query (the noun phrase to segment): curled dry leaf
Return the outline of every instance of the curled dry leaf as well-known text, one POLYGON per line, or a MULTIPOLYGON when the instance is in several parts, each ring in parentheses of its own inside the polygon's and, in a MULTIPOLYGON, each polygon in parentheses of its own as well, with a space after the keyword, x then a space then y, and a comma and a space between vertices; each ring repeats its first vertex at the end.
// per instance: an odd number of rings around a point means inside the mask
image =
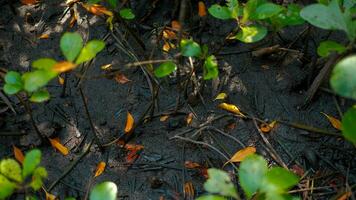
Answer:
POLYGON ((198 4, 198 15, 201 17, 203 17, 207 15, 206 8, 206 7, 203 1, 199 1, 198 4))
POLYGON ((247 156, 255 153, 256 152, 256 148, 254 147, 247 147, 245 148, 240 150, 235 153, 230 160, 225 163, 224 166, 228 163, 235 162, 240 162, 244 160, 247 156))
POLYGON ((56 196, 50 193, 45 190, 44 190, 46 198, 46 200, 55 200, 58 198, 56 196))
POLYGON ((105 71, 110 70, 112 66, 112 64, 107 64, 100 67, 100 68, 105 71))
POLYGON ((113 16, 113 13, 110 11, 105 7, 101 5, 97 4, 89 4, 83 3, 82 6, 89 12, 95 15, 99 15, 98 16, 102 15, 113 16))
POLYGON ((24 159, 24 155, 22 151, 20 150, 22 149, 20 149, 14 145, 13 146, 13 150, 15 159, 22 164, 23 164, 24 159))
POLYGON ((65 79, 64 81, 64 77, 63 79, 59 74, 58 77, 58 82, 60 85, 64 85, 65 79))
POLYGON ((232 104, 222 103, 218 105, 218 107, 225 110, 238 115, 245 116, 243 113, 241 113, 240 109, 236 106, 232 104))
POLYGON ((189 113, 186 119, 187 126, 188 125, 190 125, 192 123, 193 117, 194 116, 193 113, 189 113))
POLYGON ((185 161, 185 164, 184 164, 186 168, 190 169, 194 169, 199 168, 202 166, 200 164, 192 161, 185 161))
POLYGON ((62 154, 65 156, 68 155, 69 151, 67 147, 66 147, 60 143, 59 138, 53 138, 55 139, 48 138, 52 146, 56 149, 62 154))
POLYGON ((106 163, 104 162, 100 162, 97 166, 94 177, 98 177, 99 176, 104 172, 106 165, 106 163))
POLYGON ((33 5, 39 3, 39 1, 37 0, 21 0, 21 3, 25 5, 33 5))
POLYGON ((185 183, 184 186, 184 194, 187 200, 188 199, 194 199, 195 194, 194 187, 192 183, 192 182, 189 181, 185 183))
POLYGON ((134 150, 138 151, 143 149, 145 147, 143 145, 135 144, 127 144, 123 147, 126 149, 130 151, 136 151, 134 150))
POLYGON ((129 134, 131 131, 133 127, 134 123, 134 119, 130 112, 127 112, 127 116, 125 128, 124 130, 126 134, 129 134))
POLYGON ((323 114, 326 118, 327 116, 327 118, 331 124, 335 129, 341 130, 342 124, 341 126, 341 121, 325 113, 321 112, 321 114, 323 114))
POLYGON ((76 68, 77 65, 71 62, 65 61, 60 62, 56 63, 53 67, 53 71, 55 71, 59 73, 61 73, 69 71, 75 68, 76 68))
POLYGON ((223 100, 227 98, 227 94, 225 93, 219 93, 214 100, 223 100))
POLYGON ((176 39, 177 37, 176 33, 173 31, 168 29, 164 29, 166 30, 163 30, 163 38, 171 40, 176 39))
POLYGON ((115 79, 118 83, 123 84, 124 84, 131 81, 131 80, 128 79, 124 74, 118 73, 117 75, 116 73, 115 79))
POLYGON ((170 49, 175 49, 176 47, 174 44, 167 41, 165 41, 163 46, 162 49, 163 51, 168 52, 169 52, 170 49))
POLYGON ((40 39, 48 39, 49 38, 49 34, 43 34, 38 37, 40 39))
POLYGON ((75 9, 71 9, 71 19, 69 23, 69 27, 72 28, 74 26, 78 19, 78 15, 76 10, 75 9))
POLYGON ((271 123, 267 124, 263 123, 262 125, 261 123, 260 130, 264 133, 269 133, 275 126, 277 122, 278 121, 272 121, 271 123))
POLYGON ((175 20, 174 19, 171 23, 171 26, 174 30, 179 31, 181 30, 181 26, 180 22, 179 22, 175 20))
POLYGON ((166 121, 169 117, 169 115, 162 115, 160 118, 161 123, 162 122, 166 121))

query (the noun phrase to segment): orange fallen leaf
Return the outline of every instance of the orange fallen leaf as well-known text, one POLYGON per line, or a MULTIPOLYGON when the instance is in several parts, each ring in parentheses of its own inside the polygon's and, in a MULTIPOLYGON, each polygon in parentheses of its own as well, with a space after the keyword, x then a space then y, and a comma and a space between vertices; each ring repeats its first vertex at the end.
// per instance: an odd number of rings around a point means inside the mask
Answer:
POLYGON ((143 149, 145 147, 143 145, 135 144, 127 144, 123 147, 126 149, 130 151, 134 151, 134 150, 138 151, 143 149))
POLYGON ((50 193, 45 190, 44 189, 45 192, 46 200, 55 200, 58 198, 56 196, 50 193))
POLYGON ((138 150, 131 150, 133 151, 129 151, 127 155, 126 160, 129 164, 133 163, 139 156, 139 152, 141 151, 138 150))
POLYGON ((132 113, 127 112, 127 116, 125 128, 124 130, 126 134, 129 134, 131 131, 133 127, 134 123, 134 119, 132 115, 130 114, 132 113))
POLYGON ((53 71, 55 71, 59 73, 66 72, 71 70, 75 68, 76 68, 77 65, 71 62, 65 61, 60 62, 56 63, 53 67, 53 71))
POLYGON ((275 126, 277 122, 278 121, 273 121, 269 124, 264 124, 266 123, 261 124, 260 129, 263 133, 269 133, 275 126))
POLYGON ((184 186, 184 195, 186 198, 187 199, 194 199, 195 193, 194 188, 192 182, 189 181, 185 183, 184 186))
POLYGON ((106 165, 106 163, 104 162, 100 162, 97 166, 96 171, 94 177, 98 177, 99 176, 104 172, 106 165))
POLYGON ((205 2, 199 1, 198 4, 198 15, 201 17, 203 17, 207 15, 206 8, 206 7, 204 3, 205 2))
POLYGON ((171 26, 174 30, 179 31, 181 29, 181 25, 180 22, 179 22, 175 20, 174 19, 171 23, 171 26))
POLYGON ((176 47, 174 44, 169 42, 165 41, 163 46, 162 49, 163 51, 168 52, 169 52, 170 49, 175 49, 176 47))
POLYGON ((327 118, 331 124, 335 129, 341 130, 342 125, 341 124, 340 120, 333 117, 323 112, 320 113, 323 114, 326 118, 327 116, 327 118))
POLYGON ((298 165, 293 165, 291 169, 292 172, 301 177, 305 174, 303 173, 305 173, 303 168, 302 168, 298 165))
POLYGON ((190 125, 192 123, 193 117, 194 116, 193 113, 189 113, 186 119, 187 126, 188 125, 190 125))
POLYGON ((48 39, 49 38, 49 34, 43 34, 38 37, 40 39, 48 39))
POLYGON ((112 16, 113 16, 113 13, 103 6, 98 4, 87 4, 83 3, 82 6, 89 12, 95 15, 99 15, 98 16, 105 14, 103 15, 112 16))
POLYGON ((347 191, 349 192, 346 192, 337 199, 338 200, 347 200, 352 196, 352 192, 351 191, 347 191))
POLYGON ((71 9, 71 19, 69 23, 69 27, 72 28, 75 24, 77 22, 78 18, 77 12, 73 9, 71 9))
POLYGON ((167 29, 163 30, 163 38, 172 40, 177 38, 177 36, 175 32, 167 29))
POLYGON ((202 167, 199 165, 201 164, 191 161, 185 161, 185 164, 184 164, 186 168, 190 169, 194 169, 202 167))
POLYGON ((224 164, 225 166, 227 163, 234 162, 240 162, 244 160, 247 156, 255 153, 256 152, 256 148, 254 147, 247 147, 238 151, 233 155, 231 159, 224 164))
POLYGON ((238 107, 232 104, 222 103, 218 105, 218 107, 225 110, 238 115, 244 116, 246 115, 242 114, 238 107))
POLYGON ((55 139, 48 138, 52 146, 65 156, 68 155, 69 151, 67 148, 67 147, 64 146, 60 143, 59 138, 53 138, 55 139))
POLYGON ((237 125, 236 122, 232 122, 230 123, 229 123, 225 126, 225 130, 230 131, 236 128, 237 125))
POLYGON ((123 84, 124 84, 131 81, 132 80, 130 80, 124 75, 120 73, 118 73, 117 75, 116 73, 115 79, 118 83, 123 84))
POLYGON ((169 115, 162 115, 160 118, 161 123, 162 122, 166 121, 169 117, 169 115))
POLYGON ((39 1, 37 0, 21 0, 21 3, 25 5, 33 5, 39 3, 39 1))
POLYGON ((22 164, 23 164, 24 159, 24 155, 22 151, 20 150, 22 149, 20 149, 14 145, 13 146, 13 150, 15 159, 22 164))
POLYGON ((64 85, 65 79, 64 81, 64 77, 63 79, 59 74, 58 77, 58 82, 60 85, 64 85))

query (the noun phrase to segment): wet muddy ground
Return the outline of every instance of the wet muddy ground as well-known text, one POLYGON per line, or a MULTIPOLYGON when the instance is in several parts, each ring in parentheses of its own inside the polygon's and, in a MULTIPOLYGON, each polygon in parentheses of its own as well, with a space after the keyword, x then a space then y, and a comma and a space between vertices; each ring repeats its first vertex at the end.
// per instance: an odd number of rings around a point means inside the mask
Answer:
MULTIPOLYGON (((115 142, 106 146, 103 153, 95 142, 87 154, 62 178, 63 173, 81 155, 85 145, 92 139, 93 131, 88 119, 79 89, 82 89, 95 130, 102 144, 107 144, 123 135, 127 111, 132 114, 136 122, 151 113, 146 111, 152 104, 152 94, 144 73, 139 67, 124 67, 125 64, 145 60, 153 53, 152 59, 170 59, 175 54, 161 52, 162 44, 156 46, 157 33, 177 15, 171 1, 161 0, 153 9, 151 0, 132 4, 138 19, 127 22, 145 44, 146 50, 141 48, 121 23, 116 24, 113 34, 109 31, 104 19, 88 13, 78 6, 79 16, 77 24, 73 28, 69 27, 70 15, 62 1, 47 0, 37 5, 25 5, 13 3, 14 10, 5 2, 0 3, 0 67, 9 70, 28 71, 32 61, 42 57, 52 57, 58 60, 63 59, 59 47, 60 36, 66 31, 78 31, 86 41, 92 39, 104 39, 107 47, 93 61, 83 67, 86 76, 80 79, 74 74, 82 74, 83 70, 67 74, 67 83, 65 91, 56 79, 48 85, 52 100, 45 103, 32 105, 36 121, 43 131, 53 130, 52 136, 58 136, 63 144, 70 149, 69 155, 63 156, 48 144, 43 144, 38 147, 43 153, 43 164, 50 174, 44 185, 48 188, 56 181, 50 192, 62 199, 68 196, 83 199, 89 187, 98 182, 110 180, 118 185, 120 199, 184 199, 184 182, 193 182, 196 196, 203 195, 204 169, 212 167, 221 168, 227 159, 211 148, 216 148, 228 158, 244 146, 256 146, 258 154, 263 155, 272 165, 284 163, 291 169, 302 168, 305 174, 302 184, 314 182, 315 191, 297 192, 301 197, 308 199, 329 199, 345 189, 345 184, 355 185, 356 168, 355 149, 351 144, 336 136, 330 136, 307 130, 307 126, 338 134, 321 112, 340 118, 338 107, 342 113, 352 103, 333 95, 325 83, 310 104, 303 107, 307 90, 319 69, 310 69, 308 64, 314 55, 315 45, 327 37, 341 37, 304 26, 285 30, 281 34, 285 42, 274 35, 257 44, 249 45, 234 41, 227 42, 216 55, 219 62, 220 77, 216 81, 201 81, 203 88, 197 96, 191 94, 192 89, 188 86, 188 97, 179 94, 177 76, 156 80, 161 84, 152 118, 141 120, 127 143, 145 146, 133 163, 127 163, 127 151, 115 142), (282 120, 270 133, 261 135, 252 120, 239 118, 216 107, 221 101, 213 99, 220 91, 228 94, 227 102, 237 105, 244 114, 266 121, 282 120), (253 57, 251 50, 278 44, 285 47, 307 29, 309 36, 301 37, 285 56, 253 57), (131 81, 121 84, 111 78, 96 78, 106 73, 100 67, 110 63, 131 81), (107 168, 101 176, 92 178, 96 167, 101 160, 107 163, 107 168), (189 169, 184 165, 188 161, 199 163, 202 167, 198 169, 189 169), (186 119, 189 113, 194 113, 193 122, 187 126, 186 119), (37 39, 44 33, 49 35, 49 39, 37 39), (166 121, 161 120, 162 115, 169 115, 166 121), (275 159, 270 155, 277 155, 281 160, 275 159), (175 103, 180 95, 180 104, 175 103), (144 22, 138 22, 144 17, 144 22)), ((8 97, 17 113, 5 108, 1 113, 1 135, 21 133, 26 135, 0 137, 0 157, 13 157, 12 144, 26 151, 38 145, 38 140, 24 109, 15 97, 8 97)), ((208 45, 213 53, 227 35, 233 28, 233 24, 208 17, 203 23, 195 16, 193 11, 188 12, 186 30, 195 40, 208 45)), ((226 165, 224 169, 234 173, 232 166, 226 165)), ((1 109, 8 106, 2 101, 1 109)), ((20 193, 14 199, 22 197, 20 193)), ((37 194, 43 198, 43 193, 37 194)))

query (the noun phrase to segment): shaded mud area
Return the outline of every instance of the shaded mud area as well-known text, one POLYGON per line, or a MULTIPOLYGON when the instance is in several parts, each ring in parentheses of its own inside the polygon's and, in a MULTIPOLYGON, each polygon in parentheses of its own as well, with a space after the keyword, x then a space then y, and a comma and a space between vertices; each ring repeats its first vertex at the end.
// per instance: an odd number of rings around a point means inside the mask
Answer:
MULTIPOLYGON (((176 52, 166 53, 162 51, 162 41, 157 42, 161 29, 177 17, 180 8, 171 1, 139 1, 131 5, 138 18, 125 23, 144 43, 144 50, 123 23, 115 23, 114 31, 110 32, 104 19, 93 15, 78 6, 79 18, 73 28, 69 28, 70 12, 66 12, 66 5, 61 1, 48 0, 32 6, 13 3, 12 7, 6 2, 0 3, 0 67, 10 70, 28 71, 32 60, 48 56, 63 61, 59 47, 60 36, 66 31, 78 31, 86 41, 92 39, 104 39, 107 47, 95 59, 74 72, 66 75, 66 86, 60 85, 57 80, 51 82, 48 87, 51 94, 51 101, 32 105, 36 122, 42 129, 57 137, 71 152, 65 157, 45 143, 37 147, 43 152, 43 163, 49 175, 44 185, 61 199, 70 196, 82 199, 93 184, 108 180, 115 182, 118 186, 120 199, 184 199, 184 183, 192 181, 196 197, 204 193, 205 168, 220 168, 237 151, 247 146, 256 146, 258 154, 264 155, 271 165, 283 165, 304 175, 299 187, 293 189, 296 194, 307 199, 329 199, 345 190, 346 186, 356 184, 355 148, 339 136, 338 132, 321 112, 340 118, 340 112, 344 112, 351 103, 334 95, 328 88, 327 82, 320 88, 311 102, 304 106, 307 90, 320 69, 310 67, 315 52, 315 45, 327 37, 343 38, 343 36, 331 34, 305 26, 284 30, 279 37, 273 35, 257 44, 244 44, 234 41, 223 42, 235 24, 210 18, 202 20, 196 17, 194 4, 188 12, 185 30, 196 41, 208 45, 211 52, 216 52, 219 64, 219 79, 211 81, 202 81, 201 72, 197 70, 197 79, 200 84, 198 93, 188 84, 186 97, 178 82, 187 77, 188 60, 184 60, 179 79, 176 74, 169 78, 155 79, 159 84, 159 92, 152 102, 152 92, 145 73, 140 66, 130 68, 126 64, 145 60, 172 59, 176 52), (128 144, 139 144, 144 146, 132 163, 128 161, 128 152, 115 140, 123 135, 127 112, 131 113, 138 125, 130 137, 126 137, 128 144), (249 118, 241 118, 218 108, 222 100, 213 100, 221 91, 229 95, 225 101, 239 107, 249 118), (290 50, 278 54, 262 57, 254 57, 250 51, 278 44, 290 50), (89 143, 95 131, 105 148, 102 152, 95 141, 89 151, 71 170, 66 171, 81 155, 85 145, 89 143), (100 67, 109 64, 130 80, 122 85, 100 67), (269 122, 280 120, 270 133, 264 135, 258 131, 262 121, 269 122), (102 161, 108 163, 105 172, 97 178, 93 177, 97 164, 102 161), (94 129, 91 125, 82 100, 81 88, 94 129), (201 165, 193 169, 186 166, 187 160, 201 165), (191 112, 194 116, 192 122, 187 126, 187 117, 191 112), (49 39, 38 39, 41 34, 49 34, 49 39), (169 116, 166 120, 161 116, 169 116)), ((13 97, 9 98, 14 111, 1 101, 1 135, 17 134, 17 136, 0 136, 0 157, 13 157, 12 144, 26 151, 39 144, 28 116, 19 101, 13 97)), ((224 169, 236 174, 232 165, 226 165, 224 169)), ((22 198, 20 193, 12 199, 22 198)), ((39 195, 43 200, 44 194, 40 191, 39 195)))

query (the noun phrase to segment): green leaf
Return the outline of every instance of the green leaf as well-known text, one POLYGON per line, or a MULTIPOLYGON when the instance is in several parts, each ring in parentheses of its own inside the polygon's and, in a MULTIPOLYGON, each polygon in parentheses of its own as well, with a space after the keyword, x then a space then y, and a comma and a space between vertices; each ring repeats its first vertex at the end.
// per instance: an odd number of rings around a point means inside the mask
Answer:
POLYGON ((238 19, 237 18, 239 15, 239 5, 237 0, 228 0, 227 5, 228 8, 230 12, 230 17, 234 19, 238 19))
POLYGON ((101 1, 102 0, 88 0, 88 3, 93 4, 95 4, 101 1))
POLYGON ((265 177, 261 186, 261 191, 263 191, 268 194, 269 192, 276 193, 283 193, 295 185, 299 182, 299 178, 293 173, 283 168, 279 167, 274 167, 268 171, 265 175, 265 177))
POLYGON ((166 76, 170 74, 176 70, 177 68, 176 64, 174 62, 170 61, 163 63, 162 63, 159 67, 155 69, 154 73, 156 77, 161 78, 166 76))
POLYGON ((22 171, 20 166, 18 162, 13 159, 5 159, 1 161, 0 166, 0 173, 4 175, 5 176, 10 179, 18 182, 22 182, 22 171))
POLYGON ((317 52, 319 56, 324 57, 328 57, 330 53, 334 52, 334 51, 340 54, 346 51, 346 47, 345 47, 341 44, 334 41, 327 40, 320 43, 319 47, 317 48, 317 52))
POLYGON ((90 194, 89 200, 102 200, 104 199, 107 200, 116 200, 117 194, 117 187, 115 183, 111 182, 105 182, 95 185, 90 194))
POLYGON ((48 91, 43 89, 44 90, 39 90, 33 93, 30 98, 30 101, 34 102, 39 103, 46 101, 50 98, 50 95, 48 91))
POLYGON ((208 179, 204 184, 204 189, 210 193, 217 193, 221 195, 226 196, 237 198, 237 194, 236 189, 229 176, 226 172, 218 169, 210 168, 212 169, 208 169, 208 174, 209 178, 208 179))
POLYGON ((243 16, 241 21, 243 25, 244 24, 252 17, 255 12, 257 7, 262 4, 266 2, 266 0, 248 0, 243 9, 243 16))
POLYGON ((215 56, 213 55, 211 55, 206 58, 204 62, 204 71, 203 76, 205 80, 212 79, 218 77, 218 72, 219 74, 218 68, 218 64, 215 56))
POLYGON ((197 200, 225 200, 227 199, 221 196, 215 195, 205 195, 203 196, 202 196, 196 199, 197 200))
POLYGON ((245 193, 248 198, 251 198, 254 193, 256 193, 263 183, 262 184, 265 174, 266 174, 268 169, 267 167, 267 163, 263 158, 263 157, 256 155, 249 155, 241 162, 239 172, 239 179, 241 186, 243 189, 245 193))
POLYGON ((9 95, 12 95, 17 93, 22 89, 22 85, 12 84, 8 84, 7 82, 4 86, 4 88, 3 88, 5 93, 9 95))
POLYGON ((302 19, 299 13, 300 13, 301 9, 299 5, 295 4, 291 3, 293 4, 289 4, 287 10, 285 10, 282 12, 276 15, 271 18, 273 24, 278 28, 282 28, 286 26, 291 26, 300 25, 304 23, 305 22, 303 18, 302 19))
POLYGON ((257 7, 255 13, 253 14, 253 18, 256 19, 266 19, 271 17, 275 15, 276 15, 284 10, 284 7, 281 6, 273 3, 265 3, 257 7))
POLYGON ((44 86, 52 79, 57 76, 58 73, 53 71, 52 71, 36 70, 38 71, 29 72, 25 72, 27 73, 23 74, 22 79, 24 83, 24 89, 28 92, 33 92, 44 86))
POLYGON ((264 38, 267 34, 267 30, 265 27, 258 25, 250 25, 252 26, 242 27, 241 26, 241 31, 236 34, 235 38, 245 43, 251 43, 256 42, 264 38))
POLYGON ((27 153, 26 153, 23 165, 23 169, 22 174, 24 179, 25 178, 33 173, 34 171, 40 163, 41 159, 41 151, 37 149, 33 149, 35 150, 32 150, 27 153))
POLYGON ((356 55, 354 55, 342 59, 342 60, 337 63, 332 72, 330 82, 331 86, 336 93, 342 96, 350 98, 356 99, 356 75, 355 77, 356 71, 356 55))
POLYGON ((352 106, 354 107, 349 108, 347 112, 345 114, 342 119, 342 133, 344 137, 355 145, 356 145, 356 109, 356 105, 352 106))
POLYGON ((110 5, 111 7, 116 8, 118 3, 118 0, 107 0, 107 1, 110 5))
POLYGON ((80 64, 84 62, 88 61, 92 59, 96 56, 96 54, 103 50, 105 46, 105 44, 103 41, 97 40, 91 40, 82 49, 75 63, 78 64, 80 64))
POLYGON ((208 10, 209 13, 214 17, 219 19, 224 20, 230 19, 232 15, 231 12, 228 7, 225 6, 221 6, 217 4, 215 4, 211 6, 208 10))
POLYGON ((10 181, 4 176, 0 174, 0 199, 5 199, 5 198, 10 196, 12 194, 16 187, 16 184, 15 184, 10 181))
POLYGON ((48 58, 40 58, 42 59, 38 59, 32 62, 32 67, 36 69, 46 70, 48 71, 52 70, 53 66, 57 63, 54 59, 48 58))
POLYGON ((14 71, 10 71, 6 73, 5 78, 4 78, 6 83, 13 84, 20 84, 21 86, 22 80, 21 82, 21 77, 20 73, 14 71))
POLYGON ((131 9, 127 8, 123 9, 122 8, 119 12, 120 16, 125 19, 129 19, 127 20, 133 19, 135 18, 135 14, 133 13, 131 9))
POLYGON ((61 38, 60 43, 60 47, 63 54, 66 58, 68 61, 73 62, 78 55, 81 50, 83 46, 83 42, 82 38, 79 33, 73 32, 75 33, 66 32, 61 38))
POLYGON ((72 197, 68 197, 63 200, 76 200, 76 198, 72 197))
POLYGON ((42 187, 43 183, 43 179, 47 177, 48 175, 48 174, 45 168, 43 167, 37 167, 34 171, 33 173, 32 180, 30 184, 30 185, 35 191, 40 189, 42 187))
POLYGON ((181 50, 182 55, 188 57, 199 57, 201 54, 201 49, 200 45, 192 40, 182 39, 180 44, 181 50))

